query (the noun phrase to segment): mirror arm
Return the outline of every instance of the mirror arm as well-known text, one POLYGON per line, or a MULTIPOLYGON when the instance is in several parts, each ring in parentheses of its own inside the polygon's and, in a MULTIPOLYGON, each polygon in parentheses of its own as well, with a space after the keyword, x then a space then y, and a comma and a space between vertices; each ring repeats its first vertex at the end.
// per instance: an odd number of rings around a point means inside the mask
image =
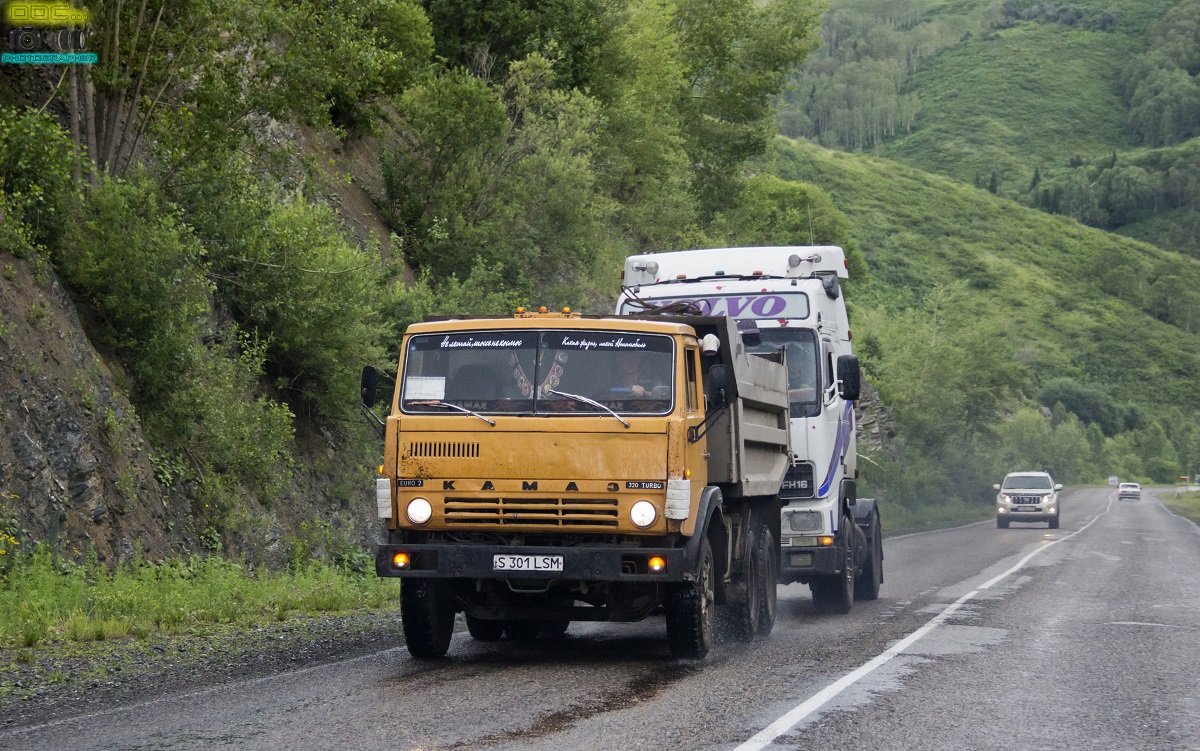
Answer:
POLYGON ((716 421, 727 409, 728 405, 726 404, 706 415, 706 416, 699 425, 693 426, 688 429, 688 439, 689 443, 696 443, 704 436, 716 421))
POLYGON ((381 439, 385 438, 386 430, 386 423, 371 409, 360 402, 360 410, 369 420, 381 439))

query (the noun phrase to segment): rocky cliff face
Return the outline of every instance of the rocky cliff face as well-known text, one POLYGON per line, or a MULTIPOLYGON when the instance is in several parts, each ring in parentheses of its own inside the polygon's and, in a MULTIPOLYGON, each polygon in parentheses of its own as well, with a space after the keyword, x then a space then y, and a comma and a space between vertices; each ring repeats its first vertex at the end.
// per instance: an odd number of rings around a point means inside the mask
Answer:
POLYGON ((861 395, 855 406, 855 419, 856 436, 860 450, 867 448, 890 451, 896 435, 896 427, 894 418, 881 399, 878 392, 864 379, 861 395))
POLYGON ((155 477, 149 448, 142 439, 139 418, 124 396, 106 362, 88 340, 72 302, 47 266, 0 251, 0 502, 9 516, 35 540, 57 541, 61 549, 81 551, 92 545, 102 560, 121 559, 139 549, 154 558, 187 546, 184 529, 172 534, 172 519, 186 518, 186 505, 165 495, 155 477))

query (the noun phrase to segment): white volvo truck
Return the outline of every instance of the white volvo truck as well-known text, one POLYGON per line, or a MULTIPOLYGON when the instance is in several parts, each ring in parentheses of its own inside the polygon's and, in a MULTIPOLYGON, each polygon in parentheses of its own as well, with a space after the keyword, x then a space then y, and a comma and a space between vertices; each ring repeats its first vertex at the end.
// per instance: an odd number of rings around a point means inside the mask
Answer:
POLYGON ((883 557, 879 511, 873 499, 857 499, 854 412, 860 381, 859 363, 852 352, 850 328, 839 279, 849 278, 845 252, 838 246, 781 246, 703 249, 630 256, 625 263, 617 312, 625 316, 686 314, 737 318, 748 352, 784 351, 789 380, 791 464, 780 495, 782 500, 780 581, 808 583, 817 607, 828 612, 849 612, 855 599, 875 600, 883 579, 883 557))

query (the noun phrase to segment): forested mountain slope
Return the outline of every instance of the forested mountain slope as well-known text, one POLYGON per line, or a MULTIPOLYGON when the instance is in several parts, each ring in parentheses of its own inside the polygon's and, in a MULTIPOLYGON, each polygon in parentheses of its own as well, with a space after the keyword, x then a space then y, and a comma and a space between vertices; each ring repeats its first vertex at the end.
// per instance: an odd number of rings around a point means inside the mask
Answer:
POLYGON ((1092 226, 1121 231, 1174 250, 1200 252, 1192 229, 1200 196, 1196 161, 1175 151, 1157 155, 1153 150, 1184 144, 1200 134, 1200 4, 1194 0, 1123 0, 1117 3, 1055 3, 1009 0, 1003 3, 879 2, 872 0, 835 0, 823 21, 824 46, 810 58, 781 102, 780 125, 785 135, 806 137, 833 148, 866 150, 991 190, 1044 210, 1068 215, 1092 226))
POLYGON ((392 368, 404 325, 432 313, 503 313, 522 303, 610 312, 625 254, 680 247, 812 240, 847 244, 843 218, 818 189, 744 172, 746 159, 762 154, 774 133, 771 106, 786 76, 816 44, 817 9, 807 0, 622 0, 614 3, 451 0, 145 0, 139 3, 86 0, 96 65, 0 65, 0 291, 0 385, 10 391, 0 447, 0 537, 50 542, 77 556, 94 542, 107 556, 126 558, 143 538, 148 553, 201 548, 277 565, 290 547, 334 556, 370 541, 376 529, 368 494, 378 449, 358 408, 357 377, 364 363, 392 368), (72 443, 98 454, 83 470, 61 446, 72 443), (38 385, 36 398, 17 393, 26 382, 38 385), (70 362, 53 339, 73 342, 70 362))
MULTIPOLYGON (((1022 206, 982 190, 889 161, 827 150, 803 141, 780 139, 762 168, 785 179, 802 177, 826 191, 848 219, 849 232, 866 257, 872 275, 852 294, 855 337, 866 367, 886 401, 896 407, 908 475, 927 461, 923 483, 965 496, 986 497, 987 476, 1016 461, 1037 461, 1065 478, 1097 480, 1109 474, 1150 475, 1167 482, 1187 467, 1200 466, 1200 378, 1200 262, 1022 206), (1023 405, 1038 403, 1054 413, 1049 427, 1039 415, 1023 415, 1023 405)), ((901 467, 893 466, 885 481, 903 486, 901 467)), ((868 479, 880 470, 866 466, 868 479)))

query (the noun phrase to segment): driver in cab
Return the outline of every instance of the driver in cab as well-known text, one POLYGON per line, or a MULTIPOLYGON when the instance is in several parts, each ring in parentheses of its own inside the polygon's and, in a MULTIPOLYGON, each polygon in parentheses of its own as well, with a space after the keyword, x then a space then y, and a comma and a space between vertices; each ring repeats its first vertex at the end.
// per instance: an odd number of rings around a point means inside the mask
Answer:
POLYGON ((618 352, 617 361, 617 374, 616 381, 620 387, 627 389, 634 397, 650 397, 653 390, 654 384, 641 373, 643 356, 636 352, 618 352))

